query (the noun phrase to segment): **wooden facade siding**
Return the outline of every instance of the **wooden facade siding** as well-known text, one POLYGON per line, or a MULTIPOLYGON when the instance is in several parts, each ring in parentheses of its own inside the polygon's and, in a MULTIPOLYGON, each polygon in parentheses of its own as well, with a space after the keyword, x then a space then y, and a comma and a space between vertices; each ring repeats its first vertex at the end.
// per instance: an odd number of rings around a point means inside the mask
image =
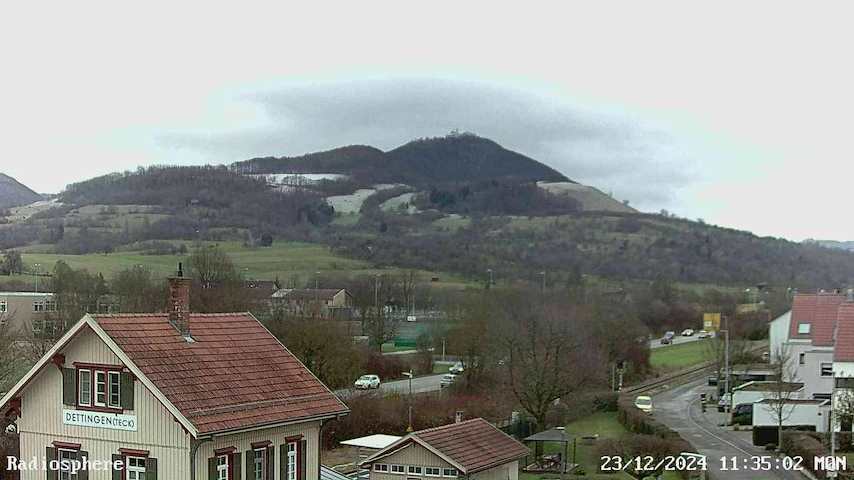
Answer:
POLYGON ((503 465, 469 475, 470 480, 518 480, 519 464, 518 460, 503 465))
MULTIPOLYGON (((306 479, 318 479, 320 475, 319 467, 320 421, 272 428, 216 437, 211 441, 206 441, 200 445, 196 454, 196 480, 208 480, 208 459, 215 456, 215 451, 230 447, 236 447, 236 452, 244 454, 248 450, 252 450, 252 444, 270 441, 274 447, 274 465, 275 479, 280 480, 281 464, 280 446, 286 443, 286 439, 302 436, 302 439, 307 441, 306 456, 306 479)), ((244 463, 246 459, 241 459, 244 463)))

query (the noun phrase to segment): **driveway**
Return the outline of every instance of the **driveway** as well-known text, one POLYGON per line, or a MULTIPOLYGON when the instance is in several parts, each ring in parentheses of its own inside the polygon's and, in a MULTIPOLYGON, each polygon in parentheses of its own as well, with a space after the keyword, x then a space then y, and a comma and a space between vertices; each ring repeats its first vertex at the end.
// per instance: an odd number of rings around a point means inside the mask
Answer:
POLYGON ((736 432, 717 426, 723 419, 723 414, 719 414, 715 408, 708 408, 706 413, 701 412, 699 401, 699 394, 710 391, 705 378, 675 388, 654 396, 655 418, 681 434, 683 438, 694 446, 702 454, 707 456, 710 477, 717 480, 762 480, 769 479, 792 480, 804 480, 804 476, 798 472, 775 469, 766 472, 751 470, 750 465, 752 456, 771 456, 773 466, 773 454, 752 445, 750 432, 736 432), (736 457, 739 470, 722 471, 722 457, 736 457))

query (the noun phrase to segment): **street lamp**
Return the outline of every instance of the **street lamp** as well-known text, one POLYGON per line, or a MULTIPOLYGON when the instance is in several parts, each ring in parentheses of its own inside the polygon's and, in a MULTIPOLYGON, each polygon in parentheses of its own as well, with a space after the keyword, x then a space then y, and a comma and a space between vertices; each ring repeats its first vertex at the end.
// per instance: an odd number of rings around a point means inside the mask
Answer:
POLYGON ((413 432, 412 421, 412 385, 413 373, 411 369, 409 372, 401 372, 404 376, 408 377, 409 381, 409 401, 408 416, 409 414, 407 432, 413 432))
POLYGON ((494 283, 493 275, 493 271, 491 268, 486 270, 489 276, 489 280, 488 287, 490 287, 495 284, 494 283))
POLYGON ((34 264, 35 287, 35 292, 38 293, 39 291, 38 280, 39 282, 39 277, 38 273, 40 269, 41 264, 35 263, 37 264, 34 264))

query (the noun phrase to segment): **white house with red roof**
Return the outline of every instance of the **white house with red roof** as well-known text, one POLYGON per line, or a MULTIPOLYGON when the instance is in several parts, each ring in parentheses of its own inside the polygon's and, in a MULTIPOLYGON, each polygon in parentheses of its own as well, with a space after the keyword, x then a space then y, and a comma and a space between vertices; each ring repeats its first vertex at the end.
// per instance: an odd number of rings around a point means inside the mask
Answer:
POLYGON ((795 294, 789 321, 788 338, 780 347, 772 344, 771 348, 775 350, 770 354, 775 358, 783 352, 787 358, 786 371, 794 373, 794 377, 785 380, 803 383, 806 396, 813 399, 830 399, 833 391, 834 381, 833 368, 834 358, 835 333, 840 307, 847 299, 846 294, 821 292, 816 294, 795 294))
POLYGON ((293 355, 250 313, 198 314, 189 313, 189 281, 178 270, 179 275, 170 279, 170 313, 158 314, 87 315, 72 327, 17 385, 0 400, 0 414, 14 418, 20 437, 21 461, 63 459, 110 463, 110 469, 92 469, 71 474, 65 464, 62 471, 20 470, 20 479, 79 480, 233 480, 299 480, 320 478, 320 429, 326 421, 348 414, 348 408, 293 355))

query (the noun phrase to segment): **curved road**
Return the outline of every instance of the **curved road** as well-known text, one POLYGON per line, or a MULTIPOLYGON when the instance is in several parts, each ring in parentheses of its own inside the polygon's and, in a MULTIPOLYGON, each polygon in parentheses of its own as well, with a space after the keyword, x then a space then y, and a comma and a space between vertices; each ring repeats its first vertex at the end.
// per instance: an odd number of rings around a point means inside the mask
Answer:
MULTIPOLYGON (((422 393, 441 390, 440 381, 444 374, 431 375, 416 377, 412 379, 412 393, 422 393)), ((395 392, 405 394, 409 394, 409 379, 381 383, 379 391, 385 393, 395 392)), ((351 388, 347 389, 336 390, 335 394, 341 397, 346 397, 362 391, 351 388)))
POLYGON ((721 457, 737 457, 739 467, 746 458, 748 464, 751 456, 771 456, 769 452, 752 445, 750 432, 735 432, 719 427, 718 423, 723 421, 723 414, 719 414, 715 408, 707 408, 706 414, 701 412, 699 401, 699 394, 710 391, 704 378, 666 391, 654 396, 655 418, 679 433, 702 454, 707 456, 710 478, 718 480, 763 480, 768 479, 791 480, 804 480, 804 476, 798 472, 782 470, 773 470, 765 472, 742 469, 738 471, 721 471, 721 457))

